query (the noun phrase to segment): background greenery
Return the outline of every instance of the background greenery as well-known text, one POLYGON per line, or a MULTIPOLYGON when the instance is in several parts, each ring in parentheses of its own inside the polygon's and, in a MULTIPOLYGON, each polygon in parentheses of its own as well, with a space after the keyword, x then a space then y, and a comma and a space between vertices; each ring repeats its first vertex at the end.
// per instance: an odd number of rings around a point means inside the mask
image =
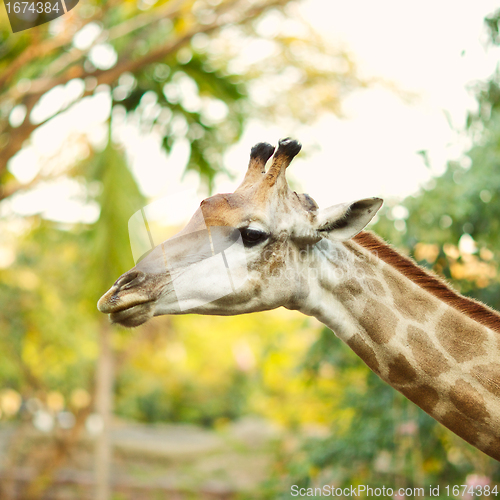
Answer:
MULTIPOLYGON (((0 32, 0 208, 3 249, 16 255, 14 260, 0 269, 0 423, 14 424, 21 439, 43 414, 57 420, 63 413, 73 415, 73 425, 51 428, 39 453, 24 453, 15 437, 3 462, 3 472, 30 465, 36 473, 19 498, 43 498, 57 472, 69 461, 94 407, 96 396, 96 367, 103 335, 109 338, 115 360, 114 413, 118 418, 146 423, 170 422, 195 424, 218 430, 246 415, 258 415, 281 427, 282 434, 275 447, 268 481, 251 494, 251 498, 286 498, 290 485, 357 484, 411 486, 500 480, 500 466, 461 441, 377 378, 333 334, 313 320, 281 311, 229 318, 186 317, 158 318, 136 330, 108 329, 107 319, 96 311, 96 300, 120 274, 132 267, 127 228, 128 218, 147 202, 130 170, 123 144, 112 139, 118 117, 133 120, 142 131, 158 134, 167 153, 178 141, 189 139, 190 157, 186 169, 197 172, 210 191, 215 175, 224 175, 222 154, 239 139, 249 119, 258 116, 281 123, 306 122, 326 111, 339 112, 343 96, 370 83, 360 78, 348 53, 329 47, 304 23, 300 36, 281 33, 263 36, 258 24, 270 13, 294 17, 289 0, 197 2, 172 0, 144 3, 93 0, 53 23, 12 37, 6 25, 0 32), (9 161, 28 144, 33 133, 100 91, 110 96, 111 106, 105 121, 109 138, 100 145, 84 134, 79 139, 85 151, 56 170, 47 161, 29 182, 21 182, 9 168, 9 161), (97 204, 101 214, 94 223, 61 224, 38 214, 22 217, 10 209, 11 200, 43 183, 67 177, 79 183, 86 201, 97 204), (29 117, 47 91, 76 80, 84 82, 80 94, 39 123, 29 117), (264 63, 236 68, 231 63, 243 44, 263 38, 275 47, 264 63), (227 111, 223 121, 215 120, 184 98, 185 89, 193 85, 202 102, 223 102, 227 111), (117 58, 107 67, 94 65, 92 47, 109 44, 117 58), (74 46, 75 35, 92 22, 100 33, 89 47, 74 46), (271 89, 265 105, 255 97, 255 81, 271 89), (300 76, 283 88, 278 77, 292 67, 300 76)), ((402 202, 387 202, 373 230, 424 265, 449 279, 459 290, 500 309, 499 246, 500 202, 500 74, 477 86, 478 113, 470 116, 467 133, 473 144, 463 163, 450 163, 446 172, 420 192, 402 202)), ((486 20, 493 44, 498 44, 499 15, 486 20)), ((3 497, 9 498, 8 480, 2 481, 3 497)))

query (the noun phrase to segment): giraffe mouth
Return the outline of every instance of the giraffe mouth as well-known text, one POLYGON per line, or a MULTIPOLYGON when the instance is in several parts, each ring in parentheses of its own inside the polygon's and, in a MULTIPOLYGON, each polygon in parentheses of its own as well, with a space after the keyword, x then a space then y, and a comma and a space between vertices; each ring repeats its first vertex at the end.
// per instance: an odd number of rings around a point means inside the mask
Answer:
POLYGON ((107 293, 103 295, 99 301, 97 306, 100 312, 109 314, 110 319, 113 324, 119 324, 126 327, 135 327, 145 322, 154 315, 154 306, 155 300, 148 297, 141 296, 135 292, 125 294, 121 294, 119 289, 113 286, 107 293))
POLYGON ((154 315, 154 311, 157 293, 154 287, 143 287, 148 280, 147 275, 141 271, 133 269, 119 278, 115 283, 99 300, 97 306, 98 310, 109 315, 111 322, 115 324, 119 324, 126 327, 135 327, 145 322, 154 315))
POLYGON ((154 316, 154 301, 149 301, 145 302, 141 302, 113 312, 109 314, 110 319, 113 324, 118 324, 122 326, 130 328, 132 327, 136 327, 146 322, 154 316))
POLYGON ((100 312, 109 314, 122 312, 136 306, 153 301, 149 297, 143 296, 134 291, 126 290, 125 292, 115 285, 109 289, 98 301, 97 307, 100 312))

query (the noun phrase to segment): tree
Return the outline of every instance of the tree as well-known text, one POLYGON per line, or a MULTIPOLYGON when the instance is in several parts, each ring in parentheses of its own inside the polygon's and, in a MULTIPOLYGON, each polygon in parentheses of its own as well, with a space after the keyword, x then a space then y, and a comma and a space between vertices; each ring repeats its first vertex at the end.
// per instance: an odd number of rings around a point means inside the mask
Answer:
POLYGON ((244 119, 273 111, 283 117, 297 116, 310 119, 327 110, 338 112, 340 101, 345 93, 367 84, 356 76, 356 69, 347 53, 328 48, 306 23, 301 23, 301 34, 285 29, 283 21, 293 15, 291 0, 267 0, 247 2, 231 0, 217 2, 186 0, 169 0, 117 3, 96 1, 77 7, 53 23, 12 35, 5 26, 0 33, 0 175, 0 200, 54 175, 48 167, 28 183, 19 182, 8 170, 9 161, 20 151, 36 130, 45 126, 86 98, 104 90, 111 93, 112 106, 123 105, 129 111, 138 110, 143 126, 154 130, 163 137, 163 146, 168 152, 175 140, 184 137, 190 141, 191 157, 187 168, 195 170, 210 184, 216 172, 222 169, 221 152, 240 137, 244 119), (239 51, 258 41, 263 42, 270 55, 257 58, 253 63, 237 57, 239 51), (56 95, 71 86, 74 92, 44 113, 39 110, 48 94, 56 95), (222 102, 226 109, 224 120, 212 118, 206 110, 212 102, 222 102), (268 94, 264 100, 261 91, 251 91, 260 95, 259 99, 251 98, 250 91, 259 80, 266 85, 268 94), (154 112, 147 114, 139 106, 143 98, 155 101, 154 112), (270 29, 262 25, 263 18, 276 25, 270 29))

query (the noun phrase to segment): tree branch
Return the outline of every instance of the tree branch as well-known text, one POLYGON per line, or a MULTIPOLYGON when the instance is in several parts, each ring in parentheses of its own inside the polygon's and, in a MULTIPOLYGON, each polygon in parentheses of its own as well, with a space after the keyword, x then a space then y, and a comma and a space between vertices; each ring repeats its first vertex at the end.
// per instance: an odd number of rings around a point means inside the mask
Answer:
MULTIPOLYGON (((42 95, 56 86, 66 83, 75 78, 85 79, 90 76, 97 78, 97 84, 110 84, 117 80, 122 73, 127 72, 135 73, 150 64, 162 60, 185 45, 198 33, 209 33, 231 24, 245 24, 269 9, 290 3, 294 0, 271 0, 249 8, 239 14, 236 18, 230 19, 222 14, 217 21, 207 25, 198 24, 175 39, 159 47, 140 58, 133 60, 125 57, 114 66, 106 70, 99 70, 92 72, 87 71, 81 66, 71 67, 62 75, 51 78, 40 78, 33 81, 30 90, 26 93, 22 102, 27 105, 28 111, 26 120, 20 127, 8 129, 10 140, 0 156, 0 175, 5 171, 8 162, 22 147, 25 141, 30 137, 31 133, 46 122, 34 124, 29 121, 29 114, 34 105, 42 95)), ((85 91, 81 98, 92 94, 92 91, 85 91)), ((66 109, 66 107, 48 120, 53 118, 66 109)))

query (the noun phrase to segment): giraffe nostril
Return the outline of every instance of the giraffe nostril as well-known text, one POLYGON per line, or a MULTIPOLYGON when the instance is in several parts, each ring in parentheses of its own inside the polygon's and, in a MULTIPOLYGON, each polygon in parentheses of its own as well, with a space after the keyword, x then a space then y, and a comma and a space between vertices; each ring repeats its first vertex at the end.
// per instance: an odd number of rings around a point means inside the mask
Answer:
POLYGON ((145 277, 145 273, 141 271, 137 270, 133 270, 128 272, 123 275, 115 282, 114 286, 118 288, 119 290, 124 289, 130 288, 144 281, 145 277))

